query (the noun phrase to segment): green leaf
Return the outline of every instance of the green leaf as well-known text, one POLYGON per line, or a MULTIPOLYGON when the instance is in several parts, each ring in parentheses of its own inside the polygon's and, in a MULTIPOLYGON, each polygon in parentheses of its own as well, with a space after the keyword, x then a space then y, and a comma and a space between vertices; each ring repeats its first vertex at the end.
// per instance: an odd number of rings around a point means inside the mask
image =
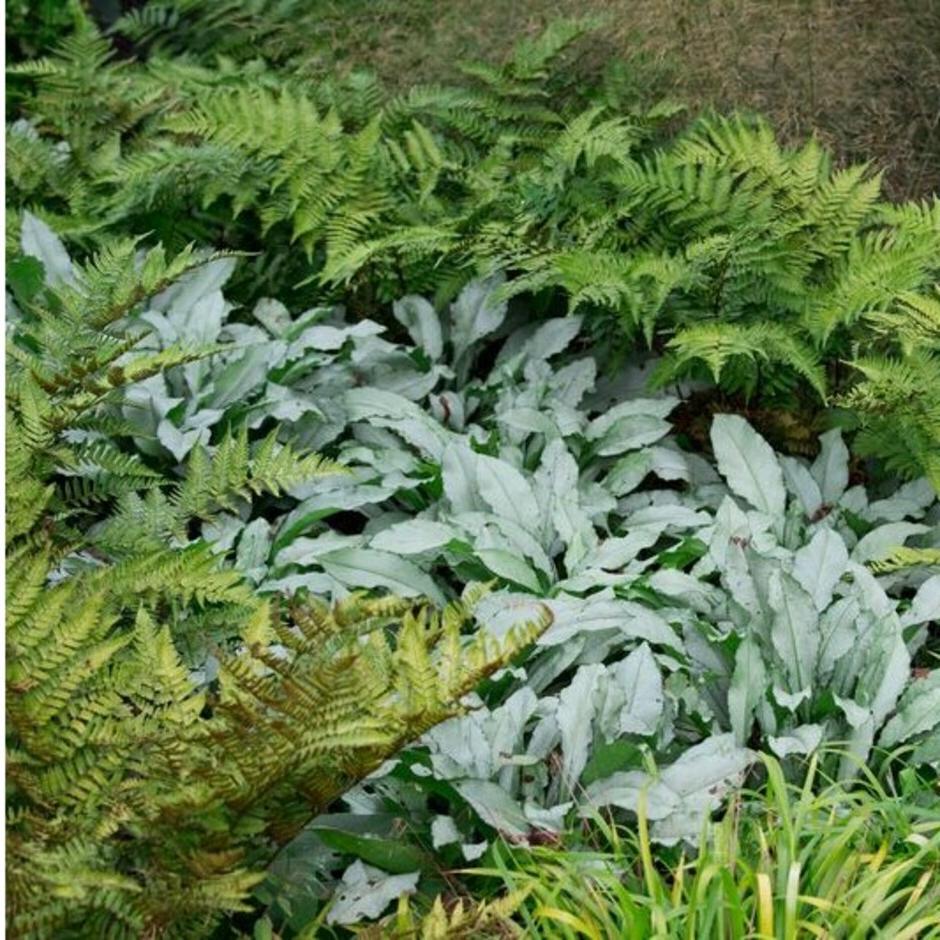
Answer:
POLYGON ((315 823, 311 827, 323 842, 337 851, 355 856, 368 864, 394 874, 400 874, 432 868, 431 860, 419 849, 400 839, 385 839, 359 835, 344 829, 333 828, 315 823))
POLYGON ((39 293, 43 286, 45 278, 45 272, 42 262, 33 256, 24 256, 10 262, 7 266, 6 273, 7 284, 18 303, 25 306, 39 293))
POLYGON ((265 916, 256 921, 253 928, 253 940, 273 940, 273 926, 269 918, 265 916))
POLYGON ((705 555, 708 550, 708 546, 698 538, 688 537, 674 547, 658 554, 656 558, 657 563, 660 567, 682 569, 705 555))
POLYGON ((619 739, 608 743, 603 741, 594 750, 581 776, 581 784, 586 787, 598 780, 602 780, 628 768, 642 766, 643 750, 632 742, 624 739, 619 739))
POLYGON ((542 589, 538 576, 534 570, 520 557, 502 549, 478 549, 475 554, 488 569, 500 577, 526 588, 534 593, 541 593, 542 589))

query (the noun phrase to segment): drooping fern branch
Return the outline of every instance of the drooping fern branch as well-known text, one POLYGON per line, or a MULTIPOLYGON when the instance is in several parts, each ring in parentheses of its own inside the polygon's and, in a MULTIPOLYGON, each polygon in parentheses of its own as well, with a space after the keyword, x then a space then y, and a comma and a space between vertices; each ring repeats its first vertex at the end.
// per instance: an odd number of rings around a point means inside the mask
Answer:
POLYGON ((457 711, 459 698, 534 639, 545 623, 524 625, 503 642, 463 636, 468 607, 457 604, 438 614, 397 600, 350 600, 332 610, 318 603, 296 601, 272 620, 266 602, 228 608, 243 626, 246 652, 223 657, 219 691, 194 685, 173 644, 172 631, 140 606, 133 568, 98 570, 48 586, 50 553, 36 547, 15 556, 8 572, 8 760, 10 925, 20 937, 141 936, 207 936, 220 915, 243 908, 267 858, 317 813, 406 742, 457 711))
POLYGON ((903 293, 896 305, 868 314, 877 334, 884 335, 891 351, 890 356, 860 355, 852 363, 863 378, 842 398, 842 403, 858 414, 861 427, 855 443, 861 453, 878 455, 895 471, 906 476, 925 475, 940 493, 940 297, 903 293))

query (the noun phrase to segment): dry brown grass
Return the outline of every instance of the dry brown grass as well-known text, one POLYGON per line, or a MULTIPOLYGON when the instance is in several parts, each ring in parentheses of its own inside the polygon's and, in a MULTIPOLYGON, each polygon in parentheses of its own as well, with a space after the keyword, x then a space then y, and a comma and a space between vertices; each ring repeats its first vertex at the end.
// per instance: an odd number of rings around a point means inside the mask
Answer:
POLYGON ((555 15, 605 14, 608 24, 586 48, 588 64, 616 54, 640 65, 638 74, 655 84, 655 91, 686 101, 692 108, 751 109, 766 114, 786 141, 798 142, 815 132, 843 162, 869 160, 885 170, 887 191, 894 197, 916 197, 940 191, 940 0, 501 0, 378 0, 353 13, 346 0, 336 49, 351 61, 370 65, 392 84, 455 78, 459 59, 501 60, 520 36, 534 34, 555 15))

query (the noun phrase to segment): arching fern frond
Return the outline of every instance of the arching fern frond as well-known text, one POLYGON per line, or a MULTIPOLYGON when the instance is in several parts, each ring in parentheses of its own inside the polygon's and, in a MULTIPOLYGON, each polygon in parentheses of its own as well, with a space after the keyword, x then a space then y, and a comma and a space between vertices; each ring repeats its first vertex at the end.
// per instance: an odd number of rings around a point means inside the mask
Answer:
POLYGON ((886 357, 882 358, 866 357, 855 360, 853 364, 863 379, 841 398, 841 404, 859 413, 861 428, 856 438, 856 446, 861 454, 878 454, 890 469, 906 477, 926 476, 940 493, 940 352, 911 351, 903 358, 886 357))
POLYGON ((687 327, 679 331, 666 346, 672 352, 659 367, 656 380, 662 385, 684 374, 696 361, 706 365, 714 381, 752 395, 758 384, 762 363, 788 369, 809 383, 822 400, 826 401, 827 387, 825 372, 815 350, 784 327, 771 323, 744 325, 732 323, 715 322, 687 327))
POLYGON ((922 548, 913 548, 905 546, 899 546, 884 557, 870 563, 873 570, 879 573, 888 573, 908 568, 921 567, 923 566, 940 569, 940 549, 922 548))

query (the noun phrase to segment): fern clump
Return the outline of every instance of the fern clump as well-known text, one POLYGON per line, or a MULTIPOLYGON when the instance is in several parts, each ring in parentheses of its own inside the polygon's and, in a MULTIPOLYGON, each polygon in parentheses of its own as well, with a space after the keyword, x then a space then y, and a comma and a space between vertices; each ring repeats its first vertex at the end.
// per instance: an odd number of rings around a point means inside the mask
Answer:
POLYGON ((318 304, 348 294, 353 308, 373 315, 386 302, 416 291, 449 300, 471 276, 501 269, 509 276, 506 296, 538 295, 541 303, 588 315, 595 336, 618 337, 608 344, 613 365, 637 345, 662 353, 655 382, 709 381, 737 399, 806 410, 839 403, 866 413, 860 451, 885 457, 890 470, 936 478, 932 343, 901 341, 885 324, 922 325, 940 270, 940 212, 937 201, 894 206, 882 201, 880 175, 867 165, 834 169, 831 157, 814 139, 797 149, 781 147, 768 125, 756 117, 705 115, 670 135, 665 132, 680 109, 666 102, 637 110, 609 96, 557 95, 561 54, 596 23, 560 20, 498 67, 469 63, 464 87, 417 87, 389 97, 368 76, 321 76, 304 82, 247 54, 255 40, 270 51, 270 62, 299 61, 285 46, 296 4, 230 3, 207 13, 197 3, 150 3, 116 25, 150 51, 150 58, 118 61, 109 39, 86 20, 48 57, 14 66, 18 111, 8 137, 10 191, 14 205, 33 209, 86 249, 145 230, 180 251, 189 239, 257 254, 236 274, 235 296, 253 301, 266 293, 318 304), (909 432, 900 444, 883 431, 896 418, 909 432), (187 23, 202 39, 195 45, 177 42, 187 23), (230 50, 208 69, 207 47, 230 50), (219 35, 230 11, 234 25, 219 35))
MULTIPOLYGON (((457 604, 438 614, 398 601, 352 600, 334 609, 298 601, 274 618, 264 602, 227 609, 241 623, 248 649, 223 659, 217 691, 195 684, 174 645, 170 625, 156 623, 146 607, 134 608, 127 570, 110 568, 75 576, 49 587, 49 551, 32 548, 13 554, 8 571, 8 803, 8 877, 11 925, 23 937, 108 935, 134 937, 154 932, 171 936, 206 936, 222 915, 245 909, 250 891, 263 877, 263 864, 313 817, 405 743, 456 711, 458 699, 535 637, 545 624, 526 625, 501 643, 482 637, 468 645, 461 634, 469 608, 457 604)), ((163 597, 179 594, 168 581, 161 585, 163 597)))

